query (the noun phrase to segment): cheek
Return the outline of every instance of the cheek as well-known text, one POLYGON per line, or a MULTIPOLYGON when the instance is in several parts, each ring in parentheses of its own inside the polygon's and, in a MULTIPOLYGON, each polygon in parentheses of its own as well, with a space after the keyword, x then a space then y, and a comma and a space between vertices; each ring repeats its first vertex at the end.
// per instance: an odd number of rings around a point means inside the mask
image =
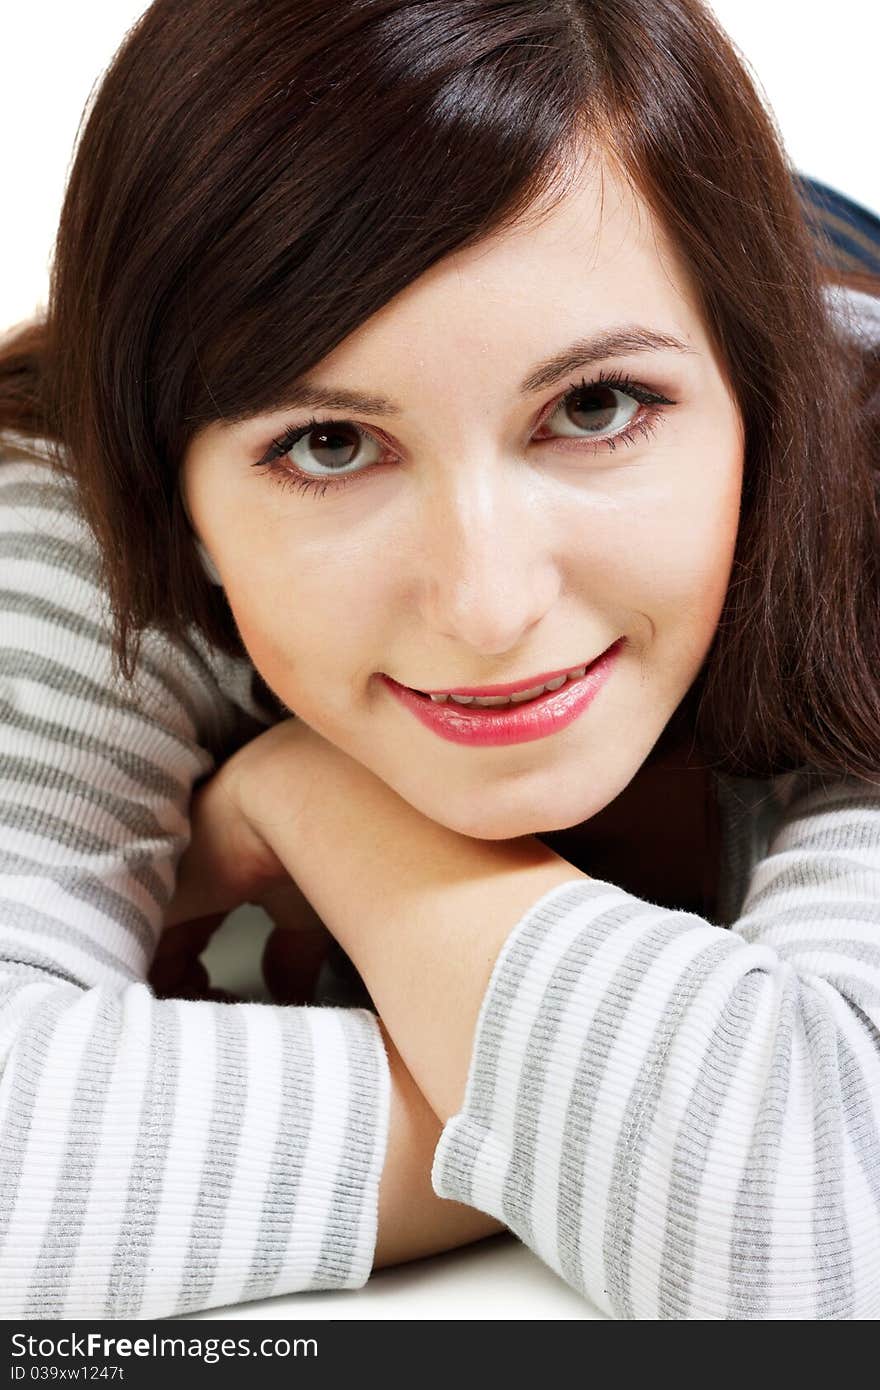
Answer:
POLYGON ((741 493, 741 458, 736 454, 727 461, 707 452, 706 458, 711 466, 701 470, 691 483, 673 515, 667 517, 664 544, 666 561, 663 601, 677 621, 688 626, 692 638, 703 654, 714 632, 723 607, 729 584, 738 531, 741 493))
POLYGON ((331 546, 324 545, 318 557, 305 547, 298 553, 296 565, 270 565, 271 579, 266 583, 266 564, 262 566, 260 583, 227 585, 227 598, 239 632, 252 663, 275 694, 294 710, 320 708, 330 711, 350 698, 353 675, 367 666, 377 650, 376 619, 388 606, 381 592, 382 570, 373 565, 357 564, 351 555, 330 558, 331 546))
POLYGON ((596 526, 582 533, 592 538, 586 546, 582 538, 579 560, 582 584, 588 582, 593 593, 636 609, 651 611, 679 610, 684 605, 706 602, 710 607, 726 589, 737 531, 737 510, 721 505, 698 505, 692 497, 684 504, 669 495, 659 493, 630 506, 621 524, 596 526))
POLYGON ((644 478, 628 499, 624 525, 616 526, 606 582, 614 586, 618 599, 650 618, 655 628, 686 625, 696 637, 715 626, 727 592, 739 523, 741 472, 739 457, 720 458, 709 451, 696 455, 690 466, 682 467, 682 457, 668 460, 673 481, 644 478))

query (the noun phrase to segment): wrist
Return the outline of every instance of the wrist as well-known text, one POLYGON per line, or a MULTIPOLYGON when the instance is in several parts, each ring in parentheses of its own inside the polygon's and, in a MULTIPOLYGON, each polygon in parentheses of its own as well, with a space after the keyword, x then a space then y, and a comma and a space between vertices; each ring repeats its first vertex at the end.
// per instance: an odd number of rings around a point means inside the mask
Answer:
POLYGON ((376 1018, 387 1053, 391 1082, 391 1092, 388 1141, 378 1200, 377 1237, 373 1268, 378 1269, 454 1249, 506 1230, 502 1223, 481 1211, 435 1194, 431 1182, 432 1161, 443 1127, 404 1062, 381 1017, 376 1018))
POLYGON ((271 728, 237 750, 222 767, 217 775, 223 778, 226 794, 236 807, 239 831, 249 862, 258 867, 259 896, 250 899, 260 905, 290 893, 292 875, 289 863, 289 854, 279 853, 279 846, 289 850, 292 838, 283 830, 286 823, 296 818, 299 797, 308 774, 303 750, 292 748, 294 731, 287 727, 296 721, 287 720, 271 728))

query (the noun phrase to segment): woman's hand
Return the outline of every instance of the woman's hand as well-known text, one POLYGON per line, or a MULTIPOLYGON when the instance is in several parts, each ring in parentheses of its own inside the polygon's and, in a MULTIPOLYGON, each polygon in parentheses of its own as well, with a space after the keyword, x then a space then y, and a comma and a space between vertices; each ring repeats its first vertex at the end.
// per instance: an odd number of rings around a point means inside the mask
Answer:
MULTIPOLYGON (((266 941, 262 958, 263 976, 274 1000, 292 1004, 311 1002, 318 973, 333 939, 287 871, 260 835, 256 834, 241 807, 236 793, 254 764, 263 767, 267 749, 259 746, 274 728, 243 746, 192 794, 191 806, 191 839, 179 863, 175 891, 165 913, 163 932, 147 979, 158 996, 236 1002, 236 996, 211 986, 207 971, 198 958, 230 912, 245 902, 261 906, 276 926, 266 941)), ((292 730, 283 739, 289 748, 292 730)), ((278 750, 277 735, 271 747, 278 750)))
POLYGON ((286 882, 265 892, 257 903, 275 924, 265 943, 262 956, 262 975, 272 998, 279 1003, 294 1005, 312 1003, 320 969, 334 944, 333 938, 295 882, 287 876, 286 882))
POLYGON ((236 794, 253 830, 284 864, 354 967, 431 1110, 443 1121, 460 1109, 479 1011, 499 950, 524 913, 550 889, 587 876, 532 835, 489 841, 457 832, 421 812, 369 768, 307 728, 291 726, 287 720, 253 743, 254 759, 236 794))

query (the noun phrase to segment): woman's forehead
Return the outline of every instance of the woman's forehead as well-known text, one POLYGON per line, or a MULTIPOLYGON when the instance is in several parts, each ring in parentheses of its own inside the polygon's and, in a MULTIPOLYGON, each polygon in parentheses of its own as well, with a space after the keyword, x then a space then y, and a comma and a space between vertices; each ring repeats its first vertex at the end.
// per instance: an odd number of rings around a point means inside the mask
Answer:
POLYGON ((516 341, 523 340, 529 362, 539 339, 562 343, 567 328, 586 334, 625 323, 647 324, 662 332, 699 337, 699 306, 684 265, 651 208, 611 165, 589 166, 549 207, 438 261, 342 341, 308 375, 325 383, 344 373, 350 377, 380 359, 415 353, 431 358, 441 346, 471 357, 475 345, 489 354, 497 349, 499 334, 509 335, 506 359, 514 363, 516 341))

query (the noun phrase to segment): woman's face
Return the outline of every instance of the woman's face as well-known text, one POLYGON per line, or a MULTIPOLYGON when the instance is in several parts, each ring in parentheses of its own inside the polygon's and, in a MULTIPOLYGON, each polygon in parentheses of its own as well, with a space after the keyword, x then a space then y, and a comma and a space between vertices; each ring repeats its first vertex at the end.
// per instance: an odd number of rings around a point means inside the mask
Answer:
POLYGON ((276 695, 314 730, 374 772, 419 811, 459 832, 491 840, 572 827, 602 811, 633 779, 701 667, 720 615, 732 564, 741 495, 743 439, 740 417, 672 246, 644 203, 609 167, 588 170, 551 213, 441 260, 345 340, 309 374, 310 404, 234 425, 215 423, 195 437, 184 460, 183 487, 195 528, 219 570, 243 641, 256 668, 276 695), (390 690, 381 673, 419 692, 533 682, 533 677, 587 664, 622 638, 612 671, 590 704, 566 726, 515 743, 454 742, 428 727, 390 690), (277 478, 252 465, 287 428, 312 419, 336 423, 335 431, 308 430, 275 464, 277 478), (342 391, 384 400, 372 410, 328 402, 342 391), (281 470, 329 485, 306 491, 285 484, 281 470), (603 338, 589 361, 570 346, 603 338), (635 335, 677 341, 637 349, 635 335))

